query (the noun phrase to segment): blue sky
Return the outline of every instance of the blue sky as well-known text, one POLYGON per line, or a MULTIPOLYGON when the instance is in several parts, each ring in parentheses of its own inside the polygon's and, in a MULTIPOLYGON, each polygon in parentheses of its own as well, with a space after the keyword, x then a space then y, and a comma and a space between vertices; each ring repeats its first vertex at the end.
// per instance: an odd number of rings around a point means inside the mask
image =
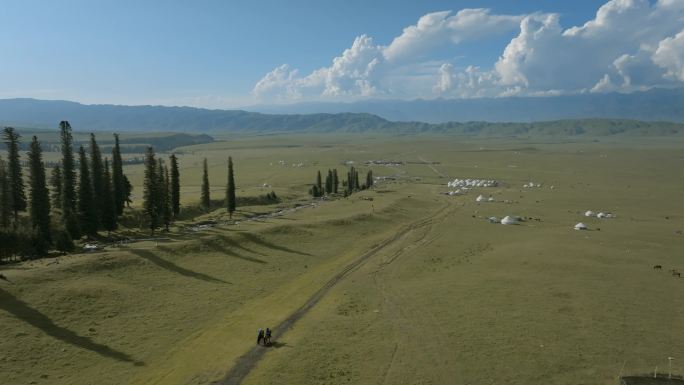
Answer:
MULTIPOLYGON (((25 1, 3 0, 0 27, 0 98, 23 97, 72 100, 90 103, 189 105, 208 107, 230 107, 262 103, 339 100, 380 97, 395 98, 500 96, 508 94, 575 92, 581 87, 542 81, 534 84, 520 67, 517 75, 497 72, 497 62, 513 39, 521 33, 521 23, 524 17, 544 28, 556 23, 564 30, 592 20, 605 1, 493 1, 362 1, 358 0, 278 1, 25 1), (415 47, 431 47, 426 51, 407 50, 400 60, 391 60, 386 49, 409 26, 415 26, 422 17, 444 23, 461 22, 455 16, 461 9, 488 8, 488 12, 478 14, 482 21, 498 18, 492 31, 465 38, 454 37, 471 29, 444 29, 418 37, 411 42, 415 47), (331 63, 340 56, 357 72, 334 69, 331 63), (483 86, 474 90, 464 83, 474 78, 483 86), (448 15, 435 15, 436 11, 453 11, 448 15), (544 19, 544 15, 557 15, 557 20, 544 19), (370 39, 353 43, 361 35, 370 39)), ((596 79, 587 79, 581 89, 629 90, 658 85, 660 75, 665 85, 679 84, 679 33, 684 27, 676 16, 662 22, 669 28, 652 32, 654 48, 648 53, 655 69, 645 70, 636 62, 642 78, 655 77, 643 84, 625 86, 624 75, 618 68, 608 68, 619 56, 640 56, 640 37, 597 65, 605 67, 588 69, 596 79), (670 47, 661 59, 655 59, 658 44, 669 38, 670 47)), ((646 0, 612 0, 626 7, 642 7, 637 11, 657 13, 659 4, 646 0)), ((664 4, 677 9, 668 11, 681 17, 680 5, 664 4)))

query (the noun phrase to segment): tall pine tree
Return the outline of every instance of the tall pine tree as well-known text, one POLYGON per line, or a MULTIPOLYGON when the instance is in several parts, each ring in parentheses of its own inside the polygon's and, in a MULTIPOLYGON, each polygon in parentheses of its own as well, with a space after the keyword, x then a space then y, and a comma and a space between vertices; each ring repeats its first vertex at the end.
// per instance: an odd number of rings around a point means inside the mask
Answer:
POLYGON ((132 195, 133 187, 129 180, 125 174, 123 174, 122 177, 123 182, 124 202, 125 203, 128 208, 132 202, 132 195))
POLYGON ((98 219, 97 212, 95 208, 95 200, 93 195, 92 184, 86 152, 83 146, 79 147, 79 161, 80 165, 79 170, 78 201, 78 217, 81 230, 86 236, 96 236, 98 228, 98 219))
MULTIPOLYGON (((93 197, 95 202, 101 202, 103 198, 104 192, 103 161, 100 149, 96 141, 95 135, 91 132, 90 137, 90 166, 93 197)), ((102 217, 101 207, 100 205, 95 205, 96 215, 100 224, 102 217)))
POLYGON ((328 194, 332 194, 333 190, 333 175, 331 170, 329 169, 326 177, 325 184, 325 192, 328 194))
POLYGON ((10 181, 6 161, 0 157, 0 227, 5 228, 9 227, 12 217, 12 199, 10 185, 10 181))
POLYGON ((338 193, 339 181, 338 176, 337 169, 333 169, 333 191, 336 195, 338 193))
POLYGON ((203 172, 201 190, 201 205, 205 210, 209 209, 211 205, 210 196, 210 188, 208 174, 208 165, 207 160, 208 159, 204 158, 203 163, 203 172))
POLYGON ((62 165, 61 169, 62 175, 62 190, 61 195, 62 201, 61 205, 62 213, 62 222, 71 239, 76 239, 80 238, 80 230, 76 206, 77 202, 76 191, 76 179, 75 162, 73 150, 73 143, 72 130, 68 121, 62 121, 60 124, 60 132, 62 159, 62 165))
POLYGON ((233 214, 236 209, 236 204, 235 185, 233 164, 232 157, 228 157, 228 174, 227 181, 226 198, 227 210, 231 219, 233 214))
POLYGON ((19 143, 20 135, 11 127, 5 127, 4 132, 4 138, 8 154, 8 173, 10 181, 10 189, 12 196, 12 208, 14 216, 14 226, 18 226, 19 212, 26 210, 27 205, 19 151, 19 143))
POLYGON ((170 191, 170 184, 168 167, 162 165, 161 158, 158 163, 163 167, 158 168, 160 184, 161 195, 161 207, 160 211, 161 215, 161 221, 164 226, 166 231, 169 231, 169 227, 171 222, 172 216, 171 200, 170 191))
POLYGON ((317 177, 316 182, 317 190, 319 195, 317 196, 322 196, 324 191, 322 183, 322 178, 320 170, 318 170, 317 173, 317 177))
POLYGON ((173 153, 170 158, 171 168, 170 192, 171 196, 171 205, 173 217, 178 217, 180 210, 180 179, 178 163, 177 157, 173 153))
POLYGON ((33 136, 28 156, 29 160, 30 180, 29 186, 30 190, 29 209, 31 225, 35 235, 35 242, 34 246, 39 253, 43 254, 48 251, 52 241, 50 229, 50 204, 49 193, 46 182, 45 169, 42 158, 42 150, 36 136, 33 136))
POLYGON ((51 172, 50 183, 52 187, 51 196, 52 202, 52 206, 58 209, 61 209, 62 201, 62 177, 61 166, 58 164, 53 167, 51 172))
POLYGON ((366 188, 370 188, 373 186, 374 182, 372 170, 370 170, 367 172, 366 179, 366 188))
POLYGON ((148 147, 145 156, 145 163, 143 201, 143 209, 148 222, 148 226, 152 233, 159 227, 159 219, 158 212, 159 202, 158 181, 156 169, 157 167, 154 151, 152 147, 148 147))
POLYGON ((102 191, 103 195, 101 201, 101 224, 104 229, 109 232, 115 230, 118 224, 118 220, 117 215, 113 189, 108 158, 104 158, 104 168, 102 181, 103 181, 102 191))
POLYGON ((126 187, 123 172, 123 163, 121 155, 119 140, 119 134, 114 134, 115 143, 112 152, 112 184, 117 215, 122 215, 127 200, 126 191, 126 187))
POLYGON ((160 219, 160 227, 164 220, 164 211, 167 197, 164 191, 164 187, 166 183, 164 179, 164 168, 163 161, 160 157, 157 160, 156 176, 157 178, 157 186, 156 186, 158 194, 157 205, 157 212, 160 219))

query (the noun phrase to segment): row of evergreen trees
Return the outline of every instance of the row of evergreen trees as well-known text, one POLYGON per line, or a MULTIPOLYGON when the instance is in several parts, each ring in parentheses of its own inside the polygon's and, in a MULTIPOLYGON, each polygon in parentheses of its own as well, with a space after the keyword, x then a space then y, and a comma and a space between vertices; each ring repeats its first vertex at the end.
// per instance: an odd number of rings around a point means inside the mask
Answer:
MULTIPOLYGON (((145 164, 143 204, 143 210, 149 229, 153 232, 162 226, 168 231, 170 223, 179 216, 180 209, 180 183, 177 157, 171 155, 170 160, 171 170, 165 165, 162 159, 157 159, 153 147, 148 147, 145 158, 145 164)), ((226 208, 231 218, 236 209, 235 183, 232 157, 228 157, 228 162, 226 194, 226 208)), ((203 164, 200 205, 204 209, 208 211, 211 207, 211 201, 207 159, 205 157, 203 164)))
MULTIPOLYGON (((325 179, 325 184, 323 184, 322 175, 319 169, 317 173, 316 182, 309 190, 309 194, 315 197, 322 197, 326 195, 338 194, 340 185, 338 176, 337 169, 329 169, 325 179)), ((373 186, 374 182, 372 170, 369 170, 366 175, 366 180, 364 184, 360 184, 358 171, 352 166, 347 174, 347 179, 342 181, 343 192, 344 196, 351 195, 354 191, 364 190, 373 186)))
POLYGON ((7 160, 0 159, 0 246, 0 258, 6 259, 18 254, 37 256, 44 254, 53 246, 62 251, 70 251, 73 247, 73 239, 96 236, 99 230, 111 231, 116 229, 125 205, 130 202, 132 187, 123 171, 118 135, 115 134, 115 145, 112 152, 111 171, 109 158, 103 158, 94 134, 90 135, 90 146, 88 151, 81 145, 78 151, 78 163, 75 158, 71 125, 64 120, 60 124, 60 135, 62 159, 52 170, 49 189, 41 145, 37 137, 33 135, 28 154, 29 192, 27 199, 19 150, 21 137, 13 127, 4 127, 3 138, 7 148, 7 160), (27 218, 19 214, 28 210, 29 214, 27 218))
MULTIPOLYGON (((94 134, 90 134, 90 142, 88 150, 81 145, 75 155, 71 125, 66 121, 61 121, 60 126, 61 161, 54 163, 48 185, 46 178, 46 164, 43 160, 41 143, 33 136, 28 155, 29 184, 27 197, 19 149, 21 137, 12 126, 4 128, 3 138, 7 148, 7 161, 0 156, 0 261, 10 259, 19 255, 35 257, 46 254, 52 247, 64 252, 73 250, 75 239, 96 237, 99 231, 112 231, 117 229, 119 220, 126 206, 130 206, 132 185, 124 173, 118 134, 114 134, 115 141, 111 158, 103 157, 94 134), (19 214, 28 210, 29 216, 19 214)), ((170 224, 180 215, 180 176, 178 160, 175 155, 170 155, 168 168, 161 158, 157 158, 153 148, 149 147, 145 155, 145 176, 143 196, 143 212, 151 232, 163 227, 168 231, 170 224)), ((235 183, 232 158, 228 158, 228 181, 226 191, 226 208, 231 218, 236 209, 235 183)), ((203 176, 201 205, 207 209, 211 207, 207 162, 205 158, 203 176)), ((278 200, 274 193, 268 199, 278 200)))

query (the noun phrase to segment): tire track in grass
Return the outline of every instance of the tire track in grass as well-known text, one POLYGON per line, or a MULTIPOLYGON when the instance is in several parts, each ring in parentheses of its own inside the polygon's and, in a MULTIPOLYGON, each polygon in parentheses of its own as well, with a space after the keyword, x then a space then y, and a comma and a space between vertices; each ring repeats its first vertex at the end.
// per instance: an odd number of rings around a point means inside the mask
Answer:
MULTIPOLYGON (((447 203, 437 211, 426 217, 412 223, 390 237, 370 249, 350 263, 328 281, 316 292, 301 307, 291 314, 273 330, 278 330, 280 335, 285 334, 290 328, 319 302, 329 291, 333 287, 343 279, 351 272, 359 267, 370 258, 408 234, 415 230, 431 224, 432 220, 441 213, 451 204, 447 203)), ((248 375, 258 362, 268 350, 258 344, 252 348, 238 359, 233 366, 222 380, 212 383, 219 385, 236 385, 241 383, 244 378, 248 375)))
MULTIPOLYGON (((377 269, 371 273, 375 286, 379 291, 383 299, 383 303, 395 325, 396 328, 402 329, 401 335, 404 335, 415 328, 411 323, 410 319, 402 310, 397 301, 391 300, 386 286, 379 281, 378 275, 388 267, 401 256, 405 255, 407 251, 416 248, 422 248, 434 242, 439 237, 435 235, 428 237, 432 232, 437 220, 442 224, 451 213, 449 209, 442 212, 433 216, 431 221, 422 227, 423 233, 407 247, 398 250, 385 261, 379 264, 377 269)), ((381 379, 380 384, 387 384, 390 373, 395 364, 399 343, 397 343, 394 349, 390 360, 383 372, 381 379)), ((427 346, 431 351, 431 353, 435 353, 435 347, 431 345, 427 346)), ((395 330, 395 340, 399 341, 398 334, 395 330)), ((432 340, 427 340, 424 342, 429 342, 432 340)), ((425 331, 430 329, 421 329, 425 331)))

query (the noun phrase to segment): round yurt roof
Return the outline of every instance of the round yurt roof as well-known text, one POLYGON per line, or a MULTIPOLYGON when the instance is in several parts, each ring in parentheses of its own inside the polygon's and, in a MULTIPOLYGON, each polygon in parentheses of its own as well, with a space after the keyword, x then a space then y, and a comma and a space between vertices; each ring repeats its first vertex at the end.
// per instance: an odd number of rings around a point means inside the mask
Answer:
POLYGON ((575 230, 586 230, 587 228, 587 227, 584 223, 580 222, 581 223, 577 223, 574 227, 575 230))
POLYGON ((591 211, 592 210, 587 210, 589 211, 586 211, 584 215, 587 217, 591 217, 595 216, 595 212, 591 211))
POLYGON ((518 220, 515 218, 510 216, 506 216, 501 220, 501 224, 507 225, 516 224, 518 223, 518 220))

